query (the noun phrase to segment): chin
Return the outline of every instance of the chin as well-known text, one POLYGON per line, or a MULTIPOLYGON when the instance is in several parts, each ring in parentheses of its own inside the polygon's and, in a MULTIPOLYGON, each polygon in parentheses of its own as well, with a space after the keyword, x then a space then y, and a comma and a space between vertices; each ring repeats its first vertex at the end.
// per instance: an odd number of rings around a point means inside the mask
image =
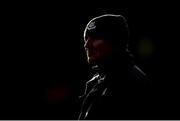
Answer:
POLYGON ((97 60, 94 58, 88 58, 88 60, 87 60, 89 64, 96 64, 97 60))

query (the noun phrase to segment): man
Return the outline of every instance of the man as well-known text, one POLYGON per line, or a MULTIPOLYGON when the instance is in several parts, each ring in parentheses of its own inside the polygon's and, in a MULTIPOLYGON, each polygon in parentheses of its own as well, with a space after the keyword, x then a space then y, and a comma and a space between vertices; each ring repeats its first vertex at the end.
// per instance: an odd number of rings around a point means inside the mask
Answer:
POLYGON ((92 66, 92 69, 95 73, 91 80, 86 83, 86 88, 84 93, 81 97, 82 103, 81 111, 79 116, 79 120, 84 119, 136 119, 140 119, 148 115, 147 109, 151 106, 148 103, 148 88, 149 84, 145 76, 144 72, 141 71, 139 67, 136 66, 132 60, 132 56, 129 54, 128 47, 128 41, 129 35, 128 26, 126 21, 124 17, 120 15, 106 14, 105 15, 99 16, 92 19, 87 25, 84 32, 84 40, 85 44, 84 46, 86 51, 88 63, 92 66))

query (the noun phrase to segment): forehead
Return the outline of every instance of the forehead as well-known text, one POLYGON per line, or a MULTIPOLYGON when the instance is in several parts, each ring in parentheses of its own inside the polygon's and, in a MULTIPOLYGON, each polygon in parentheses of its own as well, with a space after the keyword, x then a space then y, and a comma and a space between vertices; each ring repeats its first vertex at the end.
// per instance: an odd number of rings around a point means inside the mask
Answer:
POLYGON ((100 37, 95 37, 88 36, 84 37, 84 40, 85 42, 91 40, 100 40, 105 41, 105 39, 100 37))

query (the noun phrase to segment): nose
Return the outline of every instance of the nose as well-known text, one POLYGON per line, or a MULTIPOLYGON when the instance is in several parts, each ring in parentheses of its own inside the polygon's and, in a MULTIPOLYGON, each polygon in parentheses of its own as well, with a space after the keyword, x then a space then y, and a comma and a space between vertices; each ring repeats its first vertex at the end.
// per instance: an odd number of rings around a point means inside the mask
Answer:
POLYGON ((89 38, 85 40, 84 48, 86 49, 92 47, 92 45, 91 38, 90 40, 89 38))
POLYGON ((87 45, 88 41, 86 39, 84 45, 85 50, 87 47, 87 45))

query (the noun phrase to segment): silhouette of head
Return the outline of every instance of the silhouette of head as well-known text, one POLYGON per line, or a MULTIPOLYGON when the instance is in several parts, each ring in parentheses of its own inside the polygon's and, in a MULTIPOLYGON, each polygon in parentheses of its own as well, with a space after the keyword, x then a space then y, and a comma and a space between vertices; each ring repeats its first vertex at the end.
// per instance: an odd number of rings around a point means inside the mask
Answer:
POLYGON ((84 38, 85 44, 84 46, 86 51, 88 63, 94 63, 99 62, 103 60, 110 55, 115 52, 121 52, 126 51, 128 43, 128 39, 129 35, 128 26, 126 22, 126 19, 121 15, 106 14, 94 18, 91 20, 89 22, 86 27, 84 31, 84 38))

